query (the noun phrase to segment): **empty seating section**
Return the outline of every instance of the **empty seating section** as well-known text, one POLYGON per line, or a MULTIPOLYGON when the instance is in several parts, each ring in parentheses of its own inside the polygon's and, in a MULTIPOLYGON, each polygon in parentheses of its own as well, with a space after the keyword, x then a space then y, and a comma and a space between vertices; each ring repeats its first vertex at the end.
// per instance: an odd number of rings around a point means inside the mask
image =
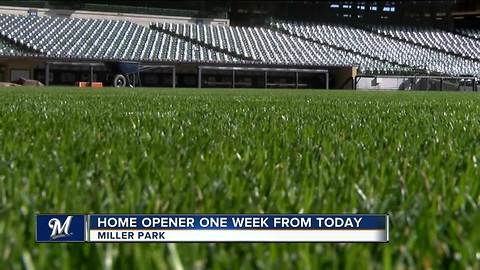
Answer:
MULTIPOLYGON (((323 44, 334 46, 360 54, 369 56, 403 66, 406 66, 431 72, 452 75, 480 75, 480 65, 479 61, 472 60, 432 48, 426 48, 423 43, 418 45, 365 30, 343 25, 334 25, 325 23, 315 24, 307 24, 294 22, 290 23, 277 21, 272 23, 273 27, 297 36, 323 44)), ((468 47, 474 45, 469 40, 462 43, 464 39, 458 35, 454 35, 457 44, 447 48, 461 48, 462 44, 468 47)), ((471 56, 475 56, 477 51, 480 47, 476 49, 471 49, 471 56)), ((434 47, 441 42, 431 43, 430 47, 434 47)), ((466 55, 469 49, 457 49, 463 50, 466 55)), ((382 34, 388 32, 387 30, 382 30, 382 34)), ((432 34, 436 38, 440 38, 436 34, 432 34)), ((421 42, 429 42, 426 40, 421 42)))
POLYGON ((480 30, 476 29, 460 29, 459 32, 460 33, 464 35, 468 36, 472 38, 479 39, 480 41, 480 30))
POLYGON ((215 52, 210 49, 196 46, 187 41, 126 21, 121 21, 51 17, 0 15, 0 32, 1 36, 15 43, 32 49, 43 55, 51 57, 110 60, 159 61, 210 62, 233 63, 242 61, 221 52, 215 52))
POLYGON ((345 66, 359 65, 363 70, 375 72, 386 72, 394 70, 401 70, 406 69, 398 65, 359 55, 354 53, 336 49, 332 47, 309 41, 273 30, 268 28, 260 27, 239 27, 167 23, 158 23, 151 26, 154 28, 205 44, 226 51, 267 64, 288 65, 345 66))
POLYGON ((27 16, 0 15, 0 55, 5 56, 27 55, 60 58, 103 60, 125 60, 150 62, 221 63, 252 63, 273 65, 324 66, 358 66, 362 73, 388 74, 421 71, 455 76, 460 75, 469 75, 480 76, 480 31, 471 29, 462 29, 460 34, 425 28, 374 26, 364 29, 343 25, 322 23, 312 24, 278 21, 271 22, 269 27, 236 27, 217 25, 162 23, 154 23, 148 28, 126 21, 27 16))
POLYGON ((371 29, 375 32, 417 44, 459 55, 480 60, 480 41, 471 38, 437 29, 417 27, 395 26, 371 26, 371 29))
POLYGON ((7 41, 7 40, 0 38, 0 56, 35 56, 38 54, 34 53, 28 52, 23 49, 16 46, 7 41))

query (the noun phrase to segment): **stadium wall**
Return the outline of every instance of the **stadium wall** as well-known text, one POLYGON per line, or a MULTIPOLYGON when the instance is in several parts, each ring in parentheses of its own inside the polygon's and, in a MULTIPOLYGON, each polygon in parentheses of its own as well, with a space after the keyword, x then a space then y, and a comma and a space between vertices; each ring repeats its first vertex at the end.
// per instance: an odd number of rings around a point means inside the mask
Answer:
POLYGON ((230 21, 227 19, 217 19, 203 18, 187 17, 173 16, 153 15, 126 13, 115 13, 79 10, 72 10, 50 9, 41 8, 35 9, 23 7, 4 6, 0 6, 0 14, 21 15, 25 16, 26 15, 36 14, 38 16, 50 16, 74 18, 93 19, 120 20, 129 21, 149 28, 150 22, 190 23, 205 24, 216 25, 230 25, 230 21))
MULTIPOLYGON (((0 82, 12 82, 20 78, 37 80, 45 84, 46 63, 50 63, 49 72, 49 81, 50 85, 68 85, 72 86, 79 81, 90 81, 91 77, 90 66, 93 65, 93 81, 102 82, 107 86, 111 85, 112 74, 116 73, 100 62, 75 62, 65 59, 51 59, 26 57, 18 58, 5 57, 0 59, 0 82)), ((172 87, 172 71, 161 67, 141 71, 140 75, 141 79, 141 86, 152 87, 172 87)), ((175 66, 176 87, 198 87, 198 71, 199 64, 177 63, 175 66)), ((232 87, 232 71, 204 71, 205 87, 232 87), (213 80, 214 84, 209 84, 213 80)), ((264 88, 264 72, 238 71, 237 74, 235 87, 249 87, 264 88)), ((287 83, 291 89, 295 81, 295 72, 287 72, 288 66, 284 72, 269 72, 268 81, 271 85, 278 84, 279 87, 287 87, 287 83)), ((325 84, 324 75, 312 74, 300 74, 301 78, 299 82, 301 87, 318 88, 325 88, 325 84)), ((155 63, 143 63, 148 66, 155 66, 155 63)))
POLYGON ((451 77, 429 76, 359 76, 355 78, 356 82, 356 89, 361 90, 411 90, 454 91, 477 91, 478 88, 474 79, 470 77, 451 77))
POLYGON ((11 82, 21 77, 25 79, 33 79, 34 75, 34 71, 35 67, 44 63, 40 60, 28 59, 0 59, 0 70, 3 72, 0 76, 1 81, 7 81, 11 82))

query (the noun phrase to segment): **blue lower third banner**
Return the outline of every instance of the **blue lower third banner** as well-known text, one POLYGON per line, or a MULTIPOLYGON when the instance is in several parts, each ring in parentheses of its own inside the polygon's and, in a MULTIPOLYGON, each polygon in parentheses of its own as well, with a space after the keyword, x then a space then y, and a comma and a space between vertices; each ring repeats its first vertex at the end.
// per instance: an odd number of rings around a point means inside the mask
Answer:
POLYGON ((200 242, 389 242, 389 215, 309 215, 303 214, 277 215, 187 215, 180 215, 37 215, 36 242, 200 242))

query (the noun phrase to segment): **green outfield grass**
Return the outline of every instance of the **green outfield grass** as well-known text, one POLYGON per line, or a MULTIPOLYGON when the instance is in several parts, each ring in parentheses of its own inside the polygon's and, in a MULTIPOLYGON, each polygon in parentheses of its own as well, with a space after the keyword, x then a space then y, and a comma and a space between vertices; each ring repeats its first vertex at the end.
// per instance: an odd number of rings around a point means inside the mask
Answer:
POLYGON ((92 91, 69 88, 31 89, 0 89, 0 269, 180 269, 357 269, 480 268, 480 93, 425 93, 286 90, 110 89, 92 91), (73 213, 389 213, 391 218, 390 243, 386 244, 134 244, 36 244, 34 237, 35 213, 73 213))

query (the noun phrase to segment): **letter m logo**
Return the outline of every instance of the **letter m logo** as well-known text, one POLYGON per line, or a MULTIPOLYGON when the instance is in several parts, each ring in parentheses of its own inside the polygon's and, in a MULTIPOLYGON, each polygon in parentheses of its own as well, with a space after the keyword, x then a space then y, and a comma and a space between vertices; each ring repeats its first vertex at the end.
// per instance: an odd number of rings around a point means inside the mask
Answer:
POLYGON ((36 217, 36 242, 82 242, 86 241, 86 217, 83 215, 79 215, 57 214, 53 215, 43 214, 38 214, 36 217))
POLYGON ((50 219, 49 223, 48 224, 49 226, 52 230, 50 237, 52 239, 56 239, 68 236, 70 235, 69 231, 71 223, 73 216, 68 216, 63 224, 61 222, 59 219, 55 218, 50 219))

